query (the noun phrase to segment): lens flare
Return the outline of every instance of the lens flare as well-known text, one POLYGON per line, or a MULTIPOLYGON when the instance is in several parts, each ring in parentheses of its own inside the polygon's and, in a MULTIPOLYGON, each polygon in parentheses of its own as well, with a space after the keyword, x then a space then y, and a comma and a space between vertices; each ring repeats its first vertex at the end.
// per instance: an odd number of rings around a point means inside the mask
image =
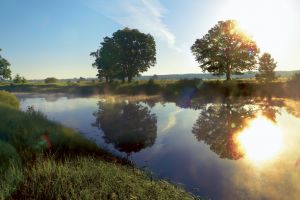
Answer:
POLYGON ((255 162, 268 161, 274 159, 280 152, 283 146, 283 132, 278 126, 268 119, 262 116, 259 116, 250 122, 248 128, 247 128, 237 135, 237 142, 239 145, 241 150, 245 155, 248 160, 255 162))

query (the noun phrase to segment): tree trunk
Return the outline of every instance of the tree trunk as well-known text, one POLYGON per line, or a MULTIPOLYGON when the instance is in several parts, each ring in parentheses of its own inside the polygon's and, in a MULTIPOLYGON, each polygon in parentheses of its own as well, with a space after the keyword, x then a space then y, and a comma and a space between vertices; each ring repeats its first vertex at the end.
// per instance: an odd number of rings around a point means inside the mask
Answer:
POLYGON ((230 66, 228 66, 226 70, 226 79, 227 81, 231 80, 231 75, 230 66))
POLYGON ((125 83, 125 77, 122 77, 122 83, 125 83))
POLYGON ((105 82, 108 83, 109 81, 109 79, 107 75, 105 78, 105 82))
POLYGON ((132 81, 132 76, 128 76, 128 83, 131 83, 132 81))

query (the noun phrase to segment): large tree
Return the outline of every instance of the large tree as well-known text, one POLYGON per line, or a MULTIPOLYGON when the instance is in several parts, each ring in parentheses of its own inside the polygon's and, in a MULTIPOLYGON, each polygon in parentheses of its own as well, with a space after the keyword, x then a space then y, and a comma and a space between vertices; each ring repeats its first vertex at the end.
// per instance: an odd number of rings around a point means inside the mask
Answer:
MULTIPOLYGON (((11 79, 11 71, 9 67, 10 65, 10 63, 0 55, 0 81, 2 80, 11 79)), ((1 52, 1 48, 0 50, 1 52)))
POLYGON ((191 48, 192 52, 200 64, 200 68, 205 72, 209 72, 215 75, 226 75, 226 79, 230 80, 232 74, 241 74, 243 71, 255 69, 257 61, 257 57, 259 50, 255 42, 239 28, 237 22, 234 20, 229 20, 225 21, 220 21, 201 39, 197 39, 193 46, 191 48))
POLYGON ((104 76, 108 74, 112 78, 118 78, 123 80, 123 83, 127 77, 129 83, 131 82, 133 77, 140 75, 140 73, 147 71, 150 67, 155 65, 156 61, 156 47, 154 39, 150 34, 145 34, 136 29, 125 28, 125 29, 116 31, 111 38, 109 37, 104 38, 104 40, 101 44, 101 48, 95 52, 92 52, 91 55, 97 57, 94 64, 98 69, 99 73, 98 76, 104 76))
POLYGON ((118 48, 113 39, 109 37, 105 37, 103 42, 101 42, 101 48, 96 51, 91 53, 90 55, 94 57, 95 57, 95 61, 93 64, 94 67, 97 67, 98 71, 98 75, 97 75, 99 79, 105 78, 106 82, 110 82, 115 78, 116 78, 120 75, 121 71, 120 67, 118 63, 118 52, 119 54, 118 48))
POLYGON ((277 64, 274 60, 269 53, 264 53, 259 59, 259 66, 258 70, 259 72, 256 76, 257 79, 260 80, 268 82, 273 80, 276 78, 275 73, 274 71, 277 66, 277 64))

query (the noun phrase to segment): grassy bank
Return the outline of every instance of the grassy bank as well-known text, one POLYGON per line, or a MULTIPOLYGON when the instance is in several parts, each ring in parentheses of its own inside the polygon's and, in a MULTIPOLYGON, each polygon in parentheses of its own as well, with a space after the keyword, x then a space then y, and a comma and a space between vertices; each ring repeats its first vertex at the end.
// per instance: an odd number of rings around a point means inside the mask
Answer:
POLYGON ((90 82, 72 83, 62 82, 51 84, 38 83, 16 84, 4 84, 0 85, 0 90, 4 90, 12 92, 57 93, 63 93, 87 95, 100 94, 122 94, 131 95, 144 94, 149 95, 178 96, 186 95, 199 96, 205 96, 209 97, 214 96, 265 96, 288 97, 293 96, 298 93, 296 88, 292 86, 285 80, 280 79, 270 83, 259 82, 254 79, 248 79, 227 81, 219 80, 207 80, 196 79, 192 80, 180 80, 176 81, 168 80, 134 81, 131 83, 127 83, 123 84, 119 82, 115 82, 107 84, 105 83, 90 82))
POLYGON ((191 197, 182 190, 164 181, 152 181, 140 171, 126 166, 121 166, 103 161, 93 157, 76 157, 78 158, 67 159, 63 162, 56 162, 52 160, 43 160, 38 162, 33 166, 31 168, 24 171, 25 178, 20 186, 18 191, 13 195, 11 199, 67 199, 73 200, 82 199, 164 199, 191 199, 191 197))
POLYGON ((85 139, 78 133, 73 130, 56 123, 49 121, 43 114, 36 112, 33 108, 29 108, 27 112, 22 112, 18 110, 19 105, 16 97, 6 92, 0 92, 0 157, 1 161, 0 166, 0 199, 114 199, 193 199, 190 195, 183 190, 164 181, 152 181, 142 172, 132 167, 128 161, 116 157, 100 149, 93 143, 85 139))

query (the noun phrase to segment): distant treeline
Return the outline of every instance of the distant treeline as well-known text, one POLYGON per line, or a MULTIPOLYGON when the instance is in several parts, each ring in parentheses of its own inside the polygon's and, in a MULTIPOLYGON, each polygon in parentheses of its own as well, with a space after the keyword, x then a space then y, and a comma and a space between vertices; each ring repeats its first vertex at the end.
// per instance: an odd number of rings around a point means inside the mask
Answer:
MULTIPOLYGON (((191 73, 189 74, 177 74, 157 75, 146 75, 135 77, 134 80, 149 80, 154 78, 156 80, 176 80, 189 79, 189 80, 197 78, 198 79, 208 80, 221 79, 225 79, 225 75, 217 77, 211 74, 205 73, 191 73)), ((291 78, 294 74, 299 73, 300 73, 300 70, 296 70, 292 71, 275 71, 276 75, 276 76, 284 78, 291 78)), ((242 75, 233 75, 233 79, 248 79, 255 78, 255 76, 258 72, 250 71, 252 72, 246 72, 242 75)), ((77 82, 81 79, 79 78, 72 78, 68 79, 57 79, 62 82, 67 82, 69 81, 73 82, 77 82)), ((27 80, 30 82, 43 82, 46 80, 42 79, 36 79, 32 80, 27 80)), ((98 78, 93 78, 89 77, 91 78, 85 78, 85 81, 89 81, 98 80, 98 78)))
MULTIPOLYGON (((156 75, 156 80, 176 80, 189 79, 193 79, 197 78, 205 80, 224 79, 226 78, 225 75, 217 77, 211 74, 198 73, 192 74, 193 73, 189 74, 174 74, 160 75, 156 75)), ((291 78, 294 74, 299 73, 300 73, 300 70, 295 70, 293 71, 276 71, 276 76, 284 78, 291 78)), ((240 75, 233 75, 232 78, 235 79, 248 79, 255 78, 255 75, 259 72, 245 72, 244 74, 240 75)), ((139 80, 148 80, 154 77, 154 76, 149 75, 146 75, 144 76, 137 77, 134 79, 139 80)))

